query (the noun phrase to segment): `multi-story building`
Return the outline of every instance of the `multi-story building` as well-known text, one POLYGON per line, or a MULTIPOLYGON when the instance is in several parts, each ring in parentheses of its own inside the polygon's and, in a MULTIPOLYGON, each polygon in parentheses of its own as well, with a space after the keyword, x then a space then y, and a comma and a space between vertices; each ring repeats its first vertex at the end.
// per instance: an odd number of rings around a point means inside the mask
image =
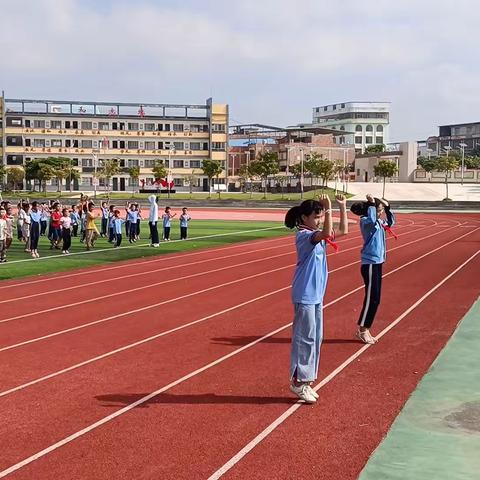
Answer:
POLYGON ((440 155, 445 153, 445 148, 450 149, 457 149, 460 151, 463 147, 465 150, 465 154, 469 154, 472 150, 480 148, 480 122, 473 123, 464 123, 439 126, 439 132, 438 136, 432 136, 427 139, 428 152, 435 155, 440 155))
POLYGON ((343 144, 353 144, 356 150, 363 153, 366 147, 377 144, 385 144, 389 142, 389 118, 390 102, 346 102, 321 106, 313 108, 313 126, 328 128, 341 131, 339 132, 346 132, 336 137, 336 143, 343 144))
MULTIPOLYGON (((163 161, 177 190, 189 189, 192 181, 195 190, 208 190, 208 180, 201 170, 203 159, 218 159, 226 168, 228 136, 228 104, 214 104, 210 98, 204 104, 190 105, 121 103, 117 102, 93 102, 9 99, 2 96, 0 100, 0 132, 1 136, 0 153, 4 165, 24 167, 29 160, 50 157, 65 157, 71 159, 72 164, 80 173, 80 181, 74 181, 72 185, 62 185, 67 189, 72 186, 74 190, 92 190, 97 183, 97 173, 101 168, 105 159, 117 159, 122 172, 112 178, 111 184, 113 191, 122 191, 140 185, 145 189, 153 188, 155 180, 152 170, 157 160, 163 161), (138 180, 130 177, 128 171, 129 167, 140 167, 140 176, 138 180)), ((56 179, 49 181, 50 188, 56 187, 56 179)), ((99 178, 100 187, 104 180, 99 178)))

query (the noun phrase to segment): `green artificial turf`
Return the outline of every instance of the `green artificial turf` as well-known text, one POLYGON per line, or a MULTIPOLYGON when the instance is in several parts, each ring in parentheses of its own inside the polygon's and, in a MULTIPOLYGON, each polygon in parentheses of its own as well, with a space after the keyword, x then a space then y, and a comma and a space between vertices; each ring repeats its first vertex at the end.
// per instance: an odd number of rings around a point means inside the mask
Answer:
MULTIPOLYGON (((190 223, 189 230, 189 239, 185 241, 179 241, 179 228, 178 223, 172 225, 171 242, 161 242, 158 248, 150 247, 148 223, 142 221, 140 240, 130 245, 123 231, 123 239, 121 248, 115 248, 104 238, 99 238, 95 245, 95 249, 87 253, 84 244, 79 242, 79 238, 72 237, 71 255, 62 255, 61 250, 50 250, 50 243, 47 238, 41 237, 38 249, 41 259, 32 259, 29 253, 24 252, 24 245, 15 238, 7 254, 7 263, 0 264, 0 280, 61 271, 126 260, 156 255, 179 252, 201 248, 220 246, 232 243, 272 237, 288 234, 288 230, 279 222, 226 221, 222 220, 195 220, 190 223)), ((159 230, 161 238, 161 224, 159 230)))

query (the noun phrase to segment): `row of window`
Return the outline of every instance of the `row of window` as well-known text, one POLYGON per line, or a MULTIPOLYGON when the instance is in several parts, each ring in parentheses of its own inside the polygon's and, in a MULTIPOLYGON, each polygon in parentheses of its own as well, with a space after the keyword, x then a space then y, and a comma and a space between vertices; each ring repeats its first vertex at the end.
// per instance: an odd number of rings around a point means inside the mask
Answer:
MULTIPOLYGON (((332 111, 337 110, 337 104, 336 104, 330 106, 332 111)), ((323 109, 323 111, 327 111, 329 110, 329 106, 324 106, 323 109)), ((319 111, 320 113, 321 107, 317 107, 315 110, 318 114, 319 111)), ((341 103, 340 106, 341 109, 345 108, 345 103, 341 103)))
MULTIPOLYGON (((368 125, 365 127, 365 131, 368 132, 373 132, 373 130, 374 130, 372 125, 368 125)), ((377 125, 375 130, 377 131, 375 132, 383 132, 384 130, 383 126, 381 125, 377 125)), ((363 130, 363 129, 362 125, 356 125, 355 130, 355 132, 362 132, 363 130)))
MULTIPOLYGON (((374 144, 372 136, 366 136, 365 139, 365 144, 374 144)), ((363 137, 361 136, 355 136, 355 144, 357 145, 361 145, 363 137)), ((383 144, 384 139, 381 137, 377 136, 375 139, 375 144, 383 144)))
MULTIPOLYGON (((34 119, 34 120, 18 118, 7 118, 7 126, 41 129, 62 129, 101 130, 156 131, 191 132, 196 133, 209 132, 209 128, 208 124, 159 123, 121 122, 101 122, 68 120, 50 120, 34 119)), ((212 133, 226 133, 226 124, 212 124, 212 133)))
MULTIPOLYGON (((59 139, 34 139, 33 140, 26 138, 25 143, 26 147, 44 148, 48 147, 67 148, 84 148, 88 149, 95 148, 102 148, 137 150, 139 149, 152 151, 153 150, 172 150, 181 151, 179 150, 205 151, 209 150, 209 142, 163 142, 147 141, 143 142, 135 141, 113 140, 101 142, 93 140, 59 139)), ((22 146, 21 137, 10 137, 7 141, 7 146, 22 146), (14 140, 20 138, 20 141, 14 140)), ((218 145, 214 145, 213 141, 212 148, 218 151, 218 145)))
POLYGON ((384 119, 389 120, 389 113, 387 112, 382 113, 374 112, 349 112, 343 113, 333 115, 323 116, 314 117, 314 121, 319 123, 324 122, 331 120, 357 119, 384 119))

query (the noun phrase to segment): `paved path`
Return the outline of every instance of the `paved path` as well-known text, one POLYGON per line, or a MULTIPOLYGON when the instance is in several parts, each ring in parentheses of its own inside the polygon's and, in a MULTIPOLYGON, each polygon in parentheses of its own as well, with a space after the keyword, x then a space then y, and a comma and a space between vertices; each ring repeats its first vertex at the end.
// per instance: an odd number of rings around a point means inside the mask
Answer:
MULTIPOLYGON (((425 201, 441 201, 446 195, 445 184, 417 183, 387 183, 385 193, 386 199, 394 201, 404 200, 425 201)), ((480 201, 480 184, 467 184, 463 185, 457 184, 451 184, 449 187, 449 196, 452 200, 461 201, 480 201)), ((354 195, 353 199, 364 199, 367 193, 371 193, 377 197, 381 197, 382 193, 383 183, 350 182, 347 190, 354 195)), ((328 186, 335 187, 332 181, 328 186)))

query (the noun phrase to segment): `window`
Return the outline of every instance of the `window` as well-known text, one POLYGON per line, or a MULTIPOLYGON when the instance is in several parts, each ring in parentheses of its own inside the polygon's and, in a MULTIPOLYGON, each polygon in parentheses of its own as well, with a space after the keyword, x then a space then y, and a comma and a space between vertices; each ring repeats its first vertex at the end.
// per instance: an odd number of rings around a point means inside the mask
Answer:
POLYGON ((51 123, 51 128, 54 129, 61 129, 62 127, 61 121, 53 120, 49 123, 51 123))
POLYGON ((121 149, 125 149, 125 141, 121 140, 120 142, 119 140, 119 148, 121 149))
POLYGON ((373 132, 373 128, 372 125, 367 125, 366 128, 366 132, 373 132))
POLYGON ((52 139, 51 142, 51 146, 54 147, 62 147, 62 140, 60 139, 52 139))
POLYGON ((184 130, 184 125, 182 124, 173 124, 173 131, 176 132, 183 132, 184 130))
POLYGON ((109 122, 99 122, 99 130, 109 130, 110 128, 109 122))
POLYGON ((174 142, 173 145, 175 150, 183 150, 184 148, 184 142, 174 142))
POLYGON ((345 108, 345 103, 342 103, 341 106, 342 109, 345 108))
POLYGON ((44 129, 45 127, 45 120, 34 120, 34 128, 39 128, 44 129))
POLYGON ((195 124, 191 124, 190 127, 190 131, 194 133, 198 133, 203 131, 203 126, 201 125, 195 124))
POLYGON ((134 167, 138 167, 139 165, 139 160, 135 159, 129 159, 127 164, 128 168, 134 167))
POLYGON ((376 130, 376 132, 383 132, 383 126, 381 125, 377 125, 376 130))
POLYGON ((355 130, 355 132, 362 132, 362 126, 360 125, 356 125, 355 130))
POLYGON ((377 135, 376 139, 376 143, 379 144, 383 144, 383 137, 378 137, 377 135))
POLYGON ((89 158, 82 158, 81 161, 82 167, 93 167, 93 159, 89 158))
POLYGON ((144 160, 144 167, 147 168, 153 168, 155 165, 155 160, 151 159, 148 159, 144 160))
POLYGON ((212 132, 221 133, 225 133, 225 124, 212 124, 212 132))
POLYGON ((203 145, 203 150, 209 150, 209 146, 208 142, 204 142, 203 145))
POLYGON ((158 124, 158 126, 157 130, 159 131, 163 131, 163 124, 158 124))
POLYGON ((212 142, 212 151, 225 151, 225 146, 226 146, 225 142, 212 142))
POLYGON ((345 128, 342 124, 342 126, 340 126, 340 130, 343 131, 345 130, 345 128))
POLYGON ((190 160, 190 168, 201 168, 201 161, 199 160, 190 160))
POLYGON ((89 186, 93 185, 93 178, 91 177, 86 177, 82 176, 81 179, 81 185, 84 186, 89 186))
POLYGON ((145 150, 155 150, 155 141, 146 141, 145 144, 145 150))
POLYGON ((139 179, 130 177, 128 179, 128 186, 132 187, 137 186, 138 186, 139 182, 139 179))
POLYGON ((199 151, 201 146, 200 142, 190 142, 190 150, 195 150, 199 151))
POLYGON ((165 124, 164 126, 164 130, 166 131, 170 131, 170 124, 165 124))
POLYGON ((326 107, 325 105, 323 108, 324 111, 327 111, 328 109, 327 105, 326 107))
POLYGON ((333 110, 336 110, 337 106, 338 105, 333 105, 333 110))
POLYGON ((174 185, 174 186, 179 187, 183 186, 183 179, 181 178, 175 178, 173 179, 174 185))
POLYGON ((128 130, 134 131, 139 130, 139 124, 137 123, 128 123, 128 130))
POLYGON ((34 139, 34 147, 40 148, 45 147, 45 140, 43 139, 34 139))
POLYGON ((173 163, 173 168, 183 168, 184 166, 184 161, 182 160, 174 160, 173 163))
POLYGON ((371 136, 367 136, 365 139, 365 143, 368 144, 372 144, 373 142, 373 140, 371 136))
POLYGON ((22 120, 20 119, 11 119, 11 122, 8 122, 12 124, 10 125, 16 127, 21 127, 22 125, 22 120))
POLYGON ((145 123, 144 126, 144 130, 147 131, 154 131, 155 129, 155 124, 153 123, 145 123))
POLYGON ((158 142, 158 148, 159 150, 163 150, 164 148, 164 143, 162 142, 158 142))
POLYGON ((21 146, 22 144, 22 137, 20 136, 14 136, 10 137, 9 135, 6 140, 7 146, 21 146))
POLYGON ((23 156, 19 155, 7 155, 7 165, 23 165, 23 156))
POLYGON ((118 149, 118 142, 117 140, 113 140, 112 143, 112 149, 118 149))
POLYGON ((66 129, 70 129, 71 127, 71 122, 69 121, 65 121, 65 127, 66 129))
POLYGON ((362 137, 360 136, 355 136, 355 144, 362 144, 362 137))
POLYGON ((84 121, 82 121, 81 124, 81 129, 84 130, 91 130, 92 128, 92 122, 84 121))
POLYGON ((91 140, 81 140, 81 148, 92 148, 93 145, 93 141, 91 140))
POLYGON ((127 148, 130 149, 138 149, 139 142, 137 141, 128 141, 127 144, 127 148))

